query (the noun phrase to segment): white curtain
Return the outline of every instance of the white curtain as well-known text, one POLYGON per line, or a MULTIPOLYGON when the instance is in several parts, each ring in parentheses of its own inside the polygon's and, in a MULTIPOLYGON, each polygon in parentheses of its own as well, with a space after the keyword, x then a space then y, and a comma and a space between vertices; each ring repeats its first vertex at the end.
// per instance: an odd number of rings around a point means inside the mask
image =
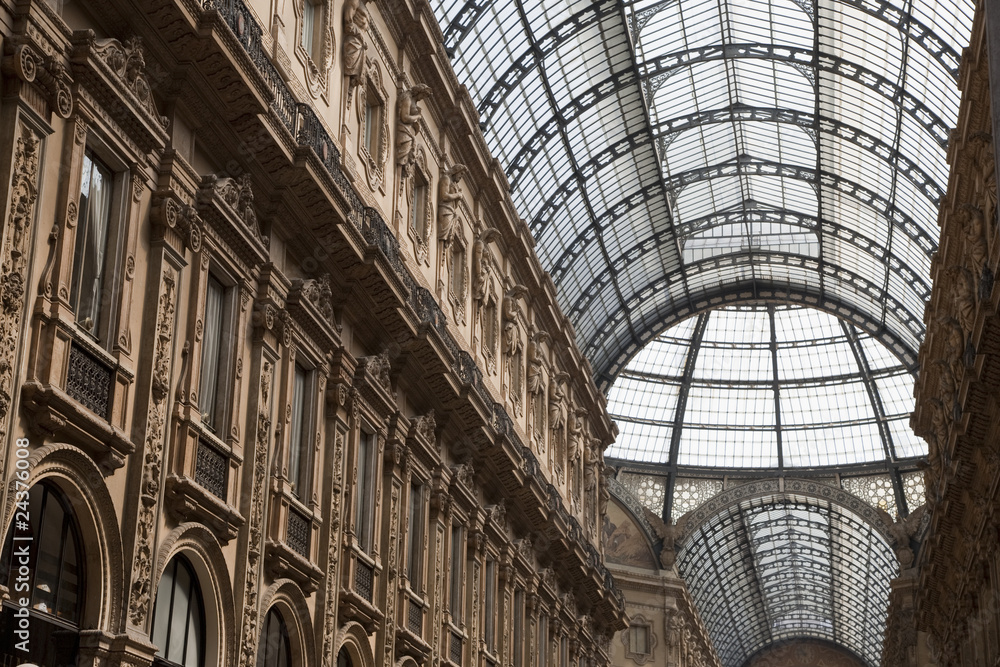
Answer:
POLYGON ((199 392, 199 405, 205 424, 216 429, 216 410, 221 341, 223 324, 224 288, 217 280, 210 276, 208 282, 203 333, 202 358, 199 392))

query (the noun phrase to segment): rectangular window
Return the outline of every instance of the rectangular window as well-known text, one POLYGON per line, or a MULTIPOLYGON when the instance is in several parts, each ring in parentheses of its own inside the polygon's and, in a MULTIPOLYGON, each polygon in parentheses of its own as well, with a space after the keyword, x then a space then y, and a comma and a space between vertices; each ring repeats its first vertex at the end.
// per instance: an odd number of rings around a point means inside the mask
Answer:
POLYGON ((524 613, 524 591, 520 589, 516 589, 514 595, 513 622, 513 649, 514 667, 524 667, 524 659, 523 661, 524 649, 523 645, 524 639, 524 629, 523 625, 524 613))
POLYGON ((373 476, 373 443, 374 435, 362 430, 359 436, 357 467, 357 491, 355 512, 357 537, 361 549, 366 553, 370 553, 372 548, 373 516, 374 511, 373 492, 374 483, 373 476))
POLYGON ((493 560, 487 560, 485 566, 485 586, 484 601, 485 605, 484 614, 485 618, 484 625, 484 637, 487 650, 491 653, 496 653, 495 640, 496 606, 496 562, 493 560))
POLYGON ((569 667, 568 639, 565 635, 560 638, 560 663, 561 667, 569 667))
POLYGON ((465 250, 459 243, 452 243, 451 262, 449 269, 451 282, 450 287, 452 296, 460 299, 464 298, 465 266, 465 250))
POLYGON ((296 363, 294 374, 292 394, 292 417, 289 432, 289 452, 288 471, 293 493, 301 500, 306 501, 310 492, 311 465, 312 461, 309 433, 311 429, 309 415, 311 387, 311 373, 296 363))
POLYGON ((314 49, 314 45, 318 42, 317 37, 318 19, 321 14, 321 8, 315 0, 303 0, 302 42, 303 48, 310 57, 315 59, 314 49))
POLYGON ((365 116, 365 147, 369 155, 374 159, 378 159, 379 154, 380 130, 382 122, 382 112, 383 108, 381 102, 373 94, 369 93, 366 97, 365 116))
POLYGON ((407 541, 407 571, 410 583, 410 589, 415 592, 422 590, 423 569, 422 557, 423 553, 423 532, 424 528, 423 511, 423 499, 422 486, 411 483, 407 541))
POLYGON ((105 269, 109 262, 107 256, 112 205, 113 177, 112 171, 87 149, 84 156, 77 229, 74 254, 70 303, 76 315, 76 320, 81 329, 97 337, 101 319, 105 274, 105 269))
POLYGON ((497 345, 497 309, 495 300, 491 296, 486 307, 485 312, 483 325, 484 333, 484 345, 487 351, 494 355, 497 345))
POLYGON ((639 654, 649 654, 649 627, 642 625, 635 625, 631 627, 632 633, 632 639, 631 652, 639 654))
POLYGON ((427 202, 428 186, 419 172, 414 177, 414 184, 413 199, 410 212, 410 226, 414 231, 417 238, 421 240, 425 239, 426 227, 426 219, 425 210, 427 202))
POLYGON ((463 530, 461 526, 453 525, 451 533, 451 567, 450 590, 450 608, 454 625, 459 625, 464 618, 462 597, 464 573, 464 549, 463 530))
POLYGON ((547 667, 548 647, 548 614, 542 614, 539 619, 538 632, 538 667, 547 667))
POLYGON ((199 404, 203 423, 214 431, 220 431, 220 423, 224 408, 226 383, 223 379, 226 369, 225 359, 229 346, 224 344, 228 338, 227 334, 227 304, 231 292, 220 281, 210 274, 207 283, 202 344, 201 371, 199 386, 199 404))

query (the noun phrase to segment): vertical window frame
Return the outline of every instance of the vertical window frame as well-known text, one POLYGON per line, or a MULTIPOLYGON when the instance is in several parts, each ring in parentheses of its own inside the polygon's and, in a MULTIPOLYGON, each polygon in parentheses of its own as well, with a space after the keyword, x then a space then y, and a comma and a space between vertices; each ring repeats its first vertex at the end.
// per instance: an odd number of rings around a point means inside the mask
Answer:
POLYGON ((291 402, 292 410, 288 436, 288 471, 291 494, 303 503, 309 504, 311 500, 314 467, 313 452, 314 410, 316 386, 316 369, 308 367, 297 360, 293 362, 291 384, 291 402), (300 387, 299 382, 300 375, 302 380, 300 387))
POLYGON ((234 344, 236 335, 235 328, 238 284, 229 274, 213 263, 205 275, 205 306, 203 315, 200 357, 200 373, 198 383, 198 408, 203 426, 222 440, 226 440, 228 435, 226 427, 230 420, 232 407, 233 389, 231 380, 235 365, 235 359, 239 346, 234 344), (219 318, 211 323, 208 318, 210 291, 215 283, 221 291, 219 318), (209 338, 218 335, 214 362, 208 365, 206 355, 210 353, 209 338), (210 405, 206 405, 205 389, 208 383, 214 384, 210 405))
POLYGON ((77 329, 109 351, 116 339, 115 333, 118 317, 116 306, 120 293, 123 264, 121 260, 126 234, 129 192, 130 170, 108 147, 95 136, 90 136, 85 144, 80 187, 72 196, 77 197, 77 216, 71 257, 69 302, 76 319, 77 329), (89 328, 85 326, 87 317, 81 311, 82 285, 85 255, 81 251, 91 224, 88 205, 83 201, 83 186, 89 182, 88 161, 92 172, 95 165, 99 165, 107 171, 110 177, 103 256, 100 262, 100 284, 98 290, 95 315, 89 328))

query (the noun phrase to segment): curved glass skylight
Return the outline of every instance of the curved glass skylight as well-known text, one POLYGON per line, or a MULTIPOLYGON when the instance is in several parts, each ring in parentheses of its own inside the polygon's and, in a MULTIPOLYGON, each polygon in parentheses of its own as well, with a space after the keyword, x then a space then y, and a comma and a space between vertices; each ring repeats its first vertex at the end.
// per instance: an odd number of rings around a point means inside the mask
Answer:
POLYGON ((866 665, 880 665, 891 579, 899 574, 896 559, 886 540, 871 524, 843 506, 818 498, 785 494, 745 499, 718 512, 684 540, 677 554, 678 563, 723 665, 743 665, 761 649, 776 642, 806 635, 832 641, 853 651, 866 665))
POLYGON ((821 311, 800 306, 760 305, 721 308, 693 317, 667 330, 639 352, 619 375, 608 395, 608 410, 620 428, 618 439, 605 453, 608 458, 662 464, 673 471, 679 468, 769 469, 777 471, 835 466, 840 470, 866 465, 880 468, 913 467, 915 458, 926 455, 926 445, 907 426, 913 407, 913 376, 881 343, 853 325, 821 311))
POLYGON ((974 4, 969 0, 535 0, 431 0, 457 73, 478 106, 486 140, 508 174, 513 202, 532 230, 539 258, 558 288, 559 299, 604 391, 633 354, 656 334, 725 296, 812 300, 824 309, 861 319, 913 369, 923 333, 923 306, 929 294, 930 257, 937 247, 937 204, 947 181, 946 143, 957 116, 959 55, 968 41, 974 4))

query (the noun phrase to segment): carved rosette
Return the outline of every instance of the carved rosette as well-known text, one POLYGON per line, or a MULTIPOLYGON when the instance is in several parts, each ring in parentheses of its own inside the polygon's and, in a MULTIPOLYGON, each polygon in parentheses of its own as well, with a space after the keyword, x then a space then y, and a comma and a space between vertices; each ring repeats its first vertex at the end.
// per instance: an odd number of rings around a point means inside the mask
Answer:
MULTIPOLYGON (((17 139, 14 153, 11 186, 11 200, 7 223, 2 234, 2 263, 0 267, 0 346, 0 438, 8 434, 9 413, 12 397, 12 385, 16 353, 20 336, 26 278, 29 232, 33 223, 38 191, 37 184, 41 141, 38 136, 25 125, 18 123, 16 135, 17 139)), ((0 476, 4 475, 5 460, 0 458, 0 476)))
POLYGON ((152 577, 153 540, 162 471, 165 428, 170 379, 171 355, 176 303, 176 274, 170 269, 163 269, 158 303, 150 406, 147 413, 143 468, 137 526, 137 536, 132 576, 129 617, 134 626, 143 627, 149 612, 152 577))
POLYGON ((243 618, 244 623, 239 662, 240 667, 249 667, 255 664, 258 633, 259 566, 261 551, 265 491, 264 486, 267 475, 267 462, 268 436, 271 424, 269 416, 271 414, 270 395, 274 368, 272 363, 265 359, 262 363, 261 377, 259 392, 257 430, 254 451, 254 462, 249 529, 249 544, 245 585, 243 618))

